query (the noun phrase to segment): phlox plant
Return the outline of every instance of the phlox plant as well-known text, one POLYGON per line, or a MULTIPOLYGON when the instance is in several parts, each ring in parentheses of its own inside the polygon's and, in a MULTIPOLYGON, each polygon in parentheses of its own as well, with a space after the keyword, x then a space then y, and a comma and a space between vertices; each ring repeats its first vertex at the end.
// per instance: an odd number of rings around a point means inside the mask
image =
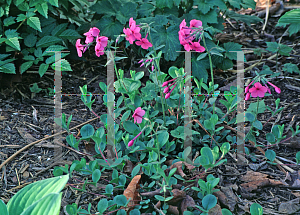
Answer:
MULTIPOLYGON (((123 36, 130 43, 141 47, 146 50, 152 50, 138 63, 148 68, 150 75, 145 87, 141 87, 140 79, 144 76, 144 72, 129 71, 131 78, 124 78, 124 71, 114 66, 117 79, 114 83, 115 92, 121 94, 116 103, 112 119, 120 118, 120 124, 114 124, 114 138, 112 142, 107 140, 103 126, 96 130, 89 124, 83 126, 80 131, 82 137, 78 138, 68 131, 72 116, 67 120, 64 113, 60 125, 70 133, 66 139, 67 143, 78 151, 79 144, 82 140, 95 142, 96 159, 87 165, 85 159, 73 162, 70 168, 68 166, 55 168, 53 174, 60 175, 64 172, 72 174, 74 170, 84 176, 92 175, 92 182, 85 181, 82 191, 85 191, 86 183, 96 185, 101 177, 101 173, 107 169, 112 171, 112 179, 103 194, 108 198, 113 194, 113 188, 125 188, 127 175, 122 172, 127 160, 136 164, 131 173, 131 178, 142 172, 154 182, 140 186, 145 190, 159 189, 163 187, 164 198, 156 194, 155 199, 164 202, 163 212, 166 213, 167 204, 171 197, 165 198, 166 189, 171 189, 171 185, 186 180, 172 169, 168 177, 164 172, 168 167, 164 162, 169 158, 175 158, 172 163, 184 161, 196 167, 203 167, 205 171, 227 162, 225 156, 236 142, 236 138, 231 137, 230 130, 224 129, 224 124, 230 125, 238 123, 236 116, 228 117, 236 108, 241 99, 240 95, 245 92, 247 100, 257 97, 257 103, 251 103, 245 114, 246 120, 251 123, 251 128, 245 137, 245 141, 250 140, 256 142, 253 133, 258 132, 264 127, 257 118, 257 114, 265 112, 264 100, 258 101, 271 91, 266 84, 273 86, 278 94, 282 90, 266 80, 265 75, 258 75, 245 89, 232 86, 229 91, 225 91, 224 100, 219 101, 227 108, 225 113, 215 105, 219 93, 218 84, 214 84, 211 56, 211 50, 208 50, 205 41, 205 35, 209 37, 200 20, 191 20, 188 28, 184 19, 179 26, 178 39, 186 51, 206 52, 209 57, 211 66, 211 81, 206 85, 203 81, 187 75, 182 68, 170 67, 166 74, 160 70, 159 62, 162 55, 162 51, 156 52, 162 47, 154 47, 151 35, 150 24, 142 23, 138 24, 130 17, 129 28, 122 29, 124 34, 120 34, 115 41, 110 41, 105 35, 100 36, 100 30, 94 27, 84 34, 86 37, 84 46, 79 38, 75 44, 79 57, 94 45, 95 55, 100 56, 106 52, 109 60, 113 60, 108 52, 112 49, 116 50, 119 39, 123 36), (192 79, 197 87, 193 86, 190 90, 201 95, 203 90, 206 92, 207 97, 192 97, 191 128, 186 134, 190 136, 194 147, 184 147, 186 127, 184 121, 186 117, 184 87, 185 80, 192 79), (114 149, 109 151, 115 155, 106 157, 103 151, 109 146, 114 149), (189 159, 189 155, 195 153, 200 150, 200 156, 193 161, 189 159), (202 39, 204 46, 199 45, 202 39)), ((219 180, 211 175, 207 178, 207 182, 199 181, 200 189, 196 189, 202 200, 202 207, 196 206, 205 214, 216 205, 217 201, 212 189, 218 184, 219 180)), ((111 200, 101 199, 98 204, 98 211, 104 212, 118 210, 125 214, 124 207, 129 203, 123 195, 119 195, 111 200)), ((105 125, 108 121, 108 114, 99 115, 92 110, 92 95, 84 84, 80 89, 82 93, 81 99, 86 105, 105 125)), ((266 138, 270 143, 275 145, 283 139, 282 134, 283 126, 275 126, 266 138)), ((103 100, 106 107, 111 107, 107 97, 114 97, 104 82, 100 82, 99 86, 105 93, 103 100)), ((150 208, 140 206, 151 200, 144 200, 137 204, 135 210, 144 210, 149 212, 150 208)), ((77 214, 77 204, 66 207, 69 214, 77 214)), ((277 100, 275 111, 271 110, 273 116, 279 112, 279 100, 277 100)), ((273 153, 266 153, 272 162, 273 153)), ((293 135, 300 133, 297 128, 293 135)), ((111 125, 107 125, 107 131, 111 129, 111 125)), ((115 61, 122 59, 114 56, 115 61)), ((185 214, 191 213, 185 210, 185 214)))

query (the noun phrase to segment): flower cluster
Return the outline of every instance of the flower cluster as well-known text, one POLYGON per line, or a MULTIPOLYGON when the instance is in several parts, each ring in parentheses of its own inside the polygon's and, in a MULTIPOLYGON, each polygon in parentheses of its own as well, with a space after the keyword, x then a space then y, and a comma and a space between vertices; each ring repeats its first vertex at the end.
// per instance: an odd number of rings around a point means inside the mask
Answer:
POLYGON ((197 52, 204 52, 205 50, 205 48, 204 47, 200 45, 200 38, 197 43, 192 41, 196 38, 193 36, 197 33, 201 33, 202 29, 202 22, 199 20, 194 19, 190 21, 190 27, 187 27, 186 25, 185 18, 181 23, 179 27, 180 27, 180 29, 178 33, 179 35, 179 40, 181 45, 183 45, 186 51, 194 50, 197 52), (198 29, 193 29, 195 28, 200 28, 198 29))
MULTIPOLYGON (((145 63, 148 63, 146 62, 150 61, 150 63, 154 60, 152 59, 147 59, 145 62, 144 64, 144 61, 143 59, 141 60, 137 63, 141 63, 140 67, 144 66, 145 63), (143 62, 143 63, 142 64, 142 62, 143 62)), ((152 72, 154 70, 154 66, 152 63, 151 70, 152 72)))
MULTIPOLYGON (((250 87, 254 81, 252 81, 245 89, 246 97, 245 95, 245 100, 249 100, 251 94, 252 97, 264 97, 264 96, 267 91, 271 94, 271 92, 268 86, 265 83, 265 86, 263 86, 258 82, 254 84, 254 87, 250 88, 250 87)), ((269 82, 266 82, 270 85, 275 88, 275 90, 278 94, 281 93, 281 89, 273 84, 269 82)))
POLYGON ((147 48, 152 47, 152 44, 147 40, 148 33, 145 38, 141 38, 140 30, 140 26, 139 28, 137 24, 136 26, 136 21, 133 20, 133 17, 131 17, 129 21, 129 28, 126 28, 126 30, 124 26, 123 32, 124 32, 126 36, 126 40, 129 41, 130 45, 131 43, 132 45, 135 40, 139 40, 135 42, 136 44, 136 45, 140 46, 144 49, 149 49, 147 48))
POLYGON ((174 78, 174 79, 164 82, 162 86, 163 87, 167 86, 164 90, 163 92, 166 93, 165 98, 166 99, 167 99, 171 96, 170 95, 175 88, 177 84, 176 83, 176 79, 178 78, 174 78), (172 91, 169 91, 171 86, 173 85, 175 86, 170 90, 172 91), (173 82, 171 85, 170 82, 173 82))
POLYGON ((87 36, 85 41, 86 45, 82 45, 81 43, 81 39, 78 39, 76 42, 76 46, 77 52, 79 57, 82 57, 82 53, 84 53, 88 47, 94 40, 95 36, 96 37, 96 41, 95 52, 98 57, 104 54, 104 50, 107 45, 108 41, 108 38, 104 36, 99 36, 100 31, 98 28, 94 27, 93 28, 89 28, 91 29, 83 35, 87 36))

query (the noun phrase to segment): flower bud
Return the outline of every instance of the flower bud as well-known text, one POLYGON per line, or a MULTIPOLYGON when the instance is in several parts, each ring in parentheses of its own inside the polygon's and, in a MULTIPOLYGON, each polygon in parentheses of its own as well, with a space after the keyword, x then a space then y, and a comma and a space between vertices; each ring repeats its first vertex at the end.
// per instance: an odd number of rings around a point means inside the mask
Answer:
POLYGON ((168 99, 170 97, 170 93, 167 93, 165 97, 165 99, 168 99))
POLYGON ((144 66, 144 64, 143 62, 140 66, 140 67, 144 66))
POLYGON ((143 61, 143 59, 138 62, 139 63, 143 62, 143 61))
POLYGON ((163 92, 164 93, 170 92, 169 91, 169 87, 166 87, 163 92))
POLYGON ((128 144, 128 147, 131 147, 133 145, 134 141, 135 140, 131 140, 128 144))
POLYGON ((246 95, 245 100, 249 100, 250 96, 250 95, 249 91, 246 95))
POLYGON ((275 91, 279 94, 281 93, 281 89, 279 87, 275 87, 275 91))

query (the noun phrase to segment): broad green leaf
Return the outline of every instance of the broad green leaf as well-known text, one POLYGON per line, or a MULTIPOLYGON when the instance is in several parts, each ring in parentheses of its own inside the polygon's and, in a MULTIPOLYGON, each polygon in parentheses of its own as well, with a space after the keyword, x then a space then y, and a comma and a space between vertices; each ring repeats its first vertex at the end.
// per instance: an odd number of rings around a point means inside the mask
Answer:
MULTIPOLYGON (((66 60, 64 59, 62 59, 56 62, 56 63, 61 65, 61 71, 72 71, 70 63, 66 60)), ((52 65, 51 63, 51 67, 54 71, 55 69, 55 63, 53 63, 52 65)))
POLYGON ((101 174, 100 170, 99 169, 95 169, 93 172, 92 177, 93 182, 98 182, 100 180, 101 174))
POLYGON ((300 9, 296 9, 289 11, 282 16, 281 17, 278 21, 278 24, 275 26, 286 26, 287 24, 291 24, 290 25, 288 29, 289 33, 289 37, 290 36, 300 31, 300 24, 299 26, 300 20, 300 9))
POLYGON ((124 128, 128 133, 132 134, 135 132, 133 131, 139 130, 138 126, 132 122, 130 121, 125 121, 123 124, 124 128))
MULTIPOLYGON (((37 201, 41 199, 51 193, 56 193, 60 192, 68 181, 69 177, 69 175, 64 175, 66 176, 60 176, 43 180, 35 182, 23 188, 16 194, 11 198, 7 205, 8 210, 9 214, 14 215, 19 215, 26 209, 37 201)), ((44 211, 48 214, 49 211, 44 211)))
MULTIPOLYGON (((251 24, 252 23, 256 23, 261 21, 263 20, 256 16, 245 15, 239 14, 233 11, 229 10, 227 10, 225 14, 227 17, 233 19, 237 21, 240 21, 245 22, 249 27, 251 24)), ((252 1, 254 2, 255 1, 251 0, 252 1)))
POLYGON ((5 26, 6 27, 15 23, 15 17, 10 16, 10 17, 4 19, 3 22, 3 26, 5 26))
POLYGON ((62 196, 62 192, 60 193, 50 193, 44 197, 28 207, 22 214, 23 215, 50 215, 48 214, 58 215, 60 211, 61 201, 62 196))
POLYGON ((82 38, 82 37, 81 35, 77 33, 78 32, 72 29, 68 29, 66 30, 59 35, 59 37, 63 38, 64 39, 73 39, 82 38))
POLYGON ((27 24, 34 29, 39 31, 42 32, 41 27, 40 21, 38 17, 30 17, 28 18, 27 19, 27 24))
POLYGON ((36 6, 37 11, 46 18, 48 18, 48 6, 46 2, 39 4, 36 6))
POLYGON ((53 44, 57 43, 61 41, 61 39, 54 36, 45 36, 39 40, 36 45, 38 47, 47 47, 53 44))
POLYGON ((56 53, 54 52, 65 50, 63 49, 67 49, 66 47, 59 45, 52 45, 50 46, 44 51, 42 56, 52 56, 52 55, 56 53))
POLYGON ((257 121, 253 122, 253 126, 258 129, 261 130, 262 130, 263 127, 261 122, 259 120, 255 120, 257 121))
POLYGON ((59 25, 54 28, 51 33, 52 36, 56 36, 60 35, 64 30, 65 32, 66 27, 67 29, 68 23, 63 23, 59 25))
POLYGON ((107 199, 104 198, 102 199, 98 202, 97 208, 99 213, 102 214, 104 213, 108 206, 108 202, 107 199))
POLYGON ((156 7, 161 9, 167 7, 172 8, 173 4, 173 1, 167 0, 156 0, 156 7))
POLYGON ((49 3, 53 6, 59 7, 58 6, 58 0, 49 0, 49 3))
POLYGON ((0 71, 4 73, 15 74, 16 74, 15 69, 15 65, 13 63, 10 63, 0 66, 0 71))
POLYGON ((237 52, 235 51, 242 51, 241 46, 242 48, 242 45, 232 42, 227 42, 229 43, 224 43, 223 45, 225 50, 226 50, 225 56, 232 60, 237 60, 237 52))
POLYGON ((295 72, 296 73, 300 74, 300 72, 298 66, 295 64, 289 63, 284 64, 284 67, 282 68, 284 72, 285 71, 291 73, 295 72))
POLYGON ((151 34, 154 47, 165 44, 165 46, 166 47, 162 48, 162 52, 166 55, 164 55, 166 60, 169 61, 175 61, 179 55, 180 53, 175 51, 180 51, 182 47, 180 43, 179 44, 178 33, 179 30, 178 26, 170 26, 166 30, 164 26, 156 26, 155 29, 158 32, 154 32, 151 34))
POLYGON ((4 202, 0 199, 0 207, 1 215, 9 215, 8 212, 7 207, 4 202))
POLYGON ((135 19, 137 16, 137 11, 136 9, 138 5, 134 2, 128 2, 122 5, 122 9, 117 11, 116 13, 116 17, 118 21, 119 20, 121 24, 126 24, 126 21, 127 23, 132 16, 135 19))
POLYGON ((114 35, 120 35, 120 32, 123 32, 123 26, 118 20, 114 20, 111 16, 105 16, 101 18, 100 21, 95 24, 95 27, 97 27, 100 29, 101 33, 101 34, 113 39, 116 39, 117 36, 114 35))
POLYGON ((254 203, 250 206, 250 211, 251 215, 263 215, 263 210, 262 206, 258 205, 260 204, 254 203))
POLYGON ((118 195, 114 197, 114 202, 119 206, 125 206, 127 203, 127 198, 123 195, 118 195))
POLYGON ((91 138, 93 135, 95 131, 94 130, 93 126, 89 124, 87 124, 83 126, 80 131, 81 134, 83 139, 91 138))
POLYGON ((26 71, 32 66, 33 62, 34 61, 28 61, 24 63, 23 63, 20 68, 20 73, 22 74, 26 71))
POLYGON ((267 150, 265 153, 266 158, 273 162, 276 156, 276 153, 272 150, 267 150))
POLYGON ((7 40, 5 40, 5 43, 15 49, 21 51, 20 46, 20 45, 19 41, 17 37, 13 37, 11 38, 7 38, 7 40))
POLYGON ((204 209, 209 210, 215 206, 217 202, 217 198, 213 195, 211 194, 206 195, 203 199, 202 202, 202 204, 204 209))

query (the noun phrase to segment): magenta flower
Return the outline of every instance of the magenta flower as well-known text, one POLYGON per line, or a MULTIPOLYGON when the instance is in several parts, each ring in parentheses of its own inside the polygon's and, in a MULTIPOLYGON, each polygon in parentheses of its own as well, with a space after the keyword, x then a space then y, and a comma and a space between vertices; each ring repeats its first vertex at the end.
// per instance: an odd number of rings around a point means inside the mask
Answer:
POLYGON ((96 40, 97 44, 101 44, 100 45, 103 49, 107 46, 108 42, 108 37, 102 36, 97 36, 96 40))
POLYGON ((250 87, 254 81, 254 79, 245 89, 245 93, 248 93, 250 87))
POLYGON ((126 36, 126 40, 129 41, 130 44, 133 44, 133 41, 137 40, 136 39, 132 33, 132 31, 128 28, 125 29, 124 27, 123 32, 124 32, 126 36))
POLYGON ((275 88, 275 90, 279 95, 281 93, 281 89, 273 84, 269 82, 267 82, 268 84, 275 88))
POLYGON ((190 27, 193 28, 198 28, 202 26, 202 22, 199 20, 194 19, 190 21, 190 27))
POLYGON ((265 97, 264 96, 267 91, 267 88, 263 86, 258 82, 256 83, 255 83, 253 88, 249 89, 249 93, 250 92, 252 97, 257 97, 257 96, 261 97, 265 97))
POLYGON ((95 47, 95 54, 99 57, 101 56, 99 55, 104 55, 104 51, 103 53, 104 50, 104 47, 101 47, 101 46, 98 42, 95 47))
POLYGON ((166 87, 163 92, 163 93, 167 93, 169 91, 169 87, 166 87))
POLYGON ((137 121, 138 124, 142 122, 143 116, 145 115, 145 111, 140 108, 142 107, 138 107, 134 112, 135 113, 131 116, 134 118, 134 123, 136 123, 137 121))
POLYGON ((142 134, 143 130, 135 137, 135 138, 128 143, 128 147, 131 147, 133 144, 136 138, 142 134))
POLYGON ((199 42, 191 42, 191 49, 195 50, 197 52, 204 52, 205 50, 206 49, 202 46, 201 46, 199 42))
MULTIPOLYGON (((170 95, 175 88, 177 84, 176 83, 169 93, 166 94, 165 99, 167 99, 171 96, 170 95)), ((172 84, 173 85, 175 82, 172 84)))
POLYGON ((77 50, 78 56, 81 57, 82 57, 82 52, 85 46, 83 45, 81 45, 81 39, 79 39, 76 41, 76 45, 75 45, 77 50))
POLYGON ((271 92, 269 88, 266 84, 264 84, 267 89, 269 94, 271 94, 271 92))
POLYGON ((246 95, 245 100, 249 100, 250 96, 250 95, 249 91, 246 95))
POLYGON ((89 28, 91 29, 87 32, 83 34, 86 36, 93 37, 91 36, 95 37, 99 35, 100 31, 98 28, 94 27, 93 28, 89 28))
POLYGON ((172 79, 163 83, 162 87, 164 87, 168 85, 168 83, 173 81, 177 79, 178 78, 173 78, 175 79, 172 79))
POLYGON ((180 27, 180 29, 181 31, 183 27, 187 27, 186 26, 185 18, 181 23, 179 27, 180 27))
POLYGON ((152 44, 147 40, 149 39, 144 38, 140 39, 142 40, 136 41, 136 45, 140 46, 144 49, 149 49, 147 48, 152 47, 152 44))

